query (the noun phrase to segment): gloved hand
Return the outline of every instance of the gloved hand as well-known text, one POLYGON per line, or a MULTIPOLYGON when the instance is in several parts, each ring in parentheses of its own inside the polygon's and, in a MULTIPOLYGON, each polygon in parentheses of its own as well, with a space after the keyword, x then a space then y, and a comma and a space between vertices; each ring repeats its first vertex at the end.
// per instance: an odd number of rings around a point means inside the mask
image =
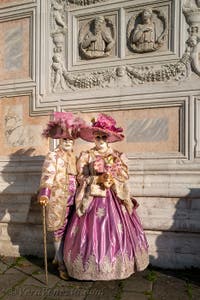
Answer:
POLYGON ((47 196, 43 195, 39 197, 38 201, 40 205, 45 206, 47 205, 49 200, 47 196))
POLYGON ((105 189, 106 187, 106 189, 110 188, 113 184, 114 183, 112 175, 109 173, 104 173, 98 177, 97 184, 98 184, 104 188, 105 189))

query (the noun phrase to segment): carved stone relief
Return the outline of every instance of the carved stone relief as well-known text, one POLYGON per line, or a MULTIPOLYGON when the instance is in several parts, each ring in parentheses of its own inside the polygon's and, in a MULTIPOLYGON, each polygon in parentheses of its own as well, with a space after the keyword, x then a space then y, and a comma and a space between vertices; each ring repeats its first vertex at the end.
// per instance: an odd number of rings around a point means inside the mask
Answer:
POLYGON ((194 72, 200 76, 200 1, 188 1, 186 0, 183 7, 183 11, 185 15, 187 23, 189 24, 189 30, 188 28, 189 37, 186 42, 187 48, 186 46, 186 51, 190 57, 191 59, 191 64, 194 71, 194 72))
POLYGON ((65 81, 64 75, 66 72, 66 68, 65 68, 63 60, 60 53, 55 53, 52 58, 53 63, 52 64, 52 72, 53 70, 52 79, 53 83, 52 84, 53 88, 52 89, 53 92, 57 92, 56 91, 59 85, 64 90, 68 89, 67 88, 67 85, 65 81))
POLYGON ((99 3, 107 1, 108 0, 68 0, 68 2, 74 4, 82 6, 85 6, 97 3, 99 3))
POLYGON ((141 12, 131 17, 128 23, 127 28, 127 42, 129 50, 139 53, 151 52, 157 50, 162 46, 166 39, 168 32, 168 22, 166 17, 162 11, 155 9, 150 8, 146 8, 141 12))
POLYGON ((51 34, 53 45, 53 51, 54 53, 52 57, 51 72, 52 72, 51 77, 52 88, 52 92, 56 92, 57 89, 60 88, 64 90, 68 87, 63 76, 63 73, 66 72, 64 60, 64 53, 65 35, 67 30, 67 26, 65 22, 65 14, 66 4, 64 1, 60 0, 52 0, 51 3, 51 34))
POLYGON ((52 0, 51 2, 52 24, 52 28, 54 32, 59 31, 61 27, 63 29, 65 29, 66 28, 64 12, 65 12, 65 3, 61 0, 52 0))
POLYGON ((177 63, 173 63, 165 64, 157 66, 141 66, 137 67, 131 66, 121 66, 93 72, 74 74, 66 72, 63 75, 65 79, 68 86, 73 89, 103 88, 108 87, 116 87, 133 86, 137 84, 142 84, 150 82, 158 82, 177 81, 182 80, 188 77, 190 73, 190 58, 186 53, 177 63))
POLYGON ((34 125, 30 125, 24 124, 23 119, 23 109, 22 105, 11 105, 5 107, 4 125, 5 135, 5 143, 10 146, 13 147, 35 145, 40 145, 41 141, 41 139, 35 136, 36 129, 38 132, 42 130, 42 126, 34 125))
POLYGON ((51 3, 51 34, 53 42, 55 46, 56 47, 52 50, 55 52, 61 52, 63 51, 65 36, 65 34, 67 30, 67 26, 65 22, 65 3, 61 0, 52 0, 51 3))
POLYGON ((89 22, 80 28, 79 37, 79 49, 80 55, 82 59, 91 59, 104 57, 109 56, 113 47, 115 43, 115 30, 114 25, 110 19, 106 17, 102 16, 97 16, 89 22))
MULTIPOLYGON (((61 0, 51 0, 51 13, 52 19, 51 26, 51 33, 53 49, 51 68, 51 74, 52 92, 54 93, 60 90, 73 90, 112 87, 126 87, 151 82, 162 82, 183 80, 190 75, 191 60, 194 70, 196 65, 196 72, 200 72, 198 68, 199 64, 199 45, 199 30, 197 35, 194 26, 189 27, 191 31, 190 38, 187 42, 187 48, 182 58, 178 61, 174 63, 167 63, 163 64, 142 66, 126 65, 94 70, 96 71, 74 72, 68 71, 66 67, 66 56, 64 47, 66 38, 66 31, 67 27, 65 21, 66 2, 61 0)), ((168 31, 167 18, 161 10, 147 8, 131 17, 128 23, 127 32, 129 47, 133 52, 143 53, 157 50, 162 46, 167 37, 168 31)), ((80 28, 78 38, 79 48, 79 52, 81 59, 90 60, 110 56, 115 44, 115 23, 110 16, 99 15, 88 21, 83 20, 80 24, 80 28)))

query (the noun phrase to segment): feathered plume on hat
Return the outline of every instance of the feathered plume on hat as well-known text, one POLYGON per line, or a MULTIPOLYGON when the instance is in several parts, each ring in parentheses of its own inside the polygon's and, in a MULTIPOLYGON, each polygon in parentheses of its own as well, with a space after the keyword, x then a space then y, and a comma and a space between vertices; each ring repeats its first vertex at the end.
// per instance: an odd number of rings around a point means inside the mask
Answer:
POLYGON ((103 133, 107 135, 107 141, 111 143, 123 140, 124 136, 123 133, 122 135, 123 129, 120 127, 116 127, 116 122, 112 117, 102 113, 98 115, 97 120, 93 119, 92 120, 92 125, 90 126, 85 126, 80 129, 80 137, 84 140, 91 142, 94 142, 95 137, 94 134, 97 133, 103 133))
POLYGON ((85 122, 79 117, 75 116, 73 113, 69 112, 54 112, 53 115, 53 120, 48 123, 42 134, 45 137, 49 137, 55 139, 67 138, 68 139, 76 139, 80 136, 79 135, 80 128, 84 126, 85 122))

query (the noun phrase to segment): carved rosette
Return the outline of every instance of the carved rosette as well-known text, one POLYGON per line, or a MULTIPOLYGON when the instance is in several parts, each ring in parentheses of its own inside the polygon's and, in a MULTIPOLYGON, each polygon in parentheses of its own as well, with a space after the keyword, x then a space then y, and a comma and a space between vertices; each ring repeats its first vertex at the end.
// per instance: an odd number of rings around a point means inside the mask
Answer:
POLYGON ((100 58, 110 56, 110 55, 115 43, 115 28, 113 23, 112 23, 111 19, 103 16, 97 16, 89 22, 80 28, 79 35, 79 49, 80 57, 83 59, 89 59, 100 58))
POLYGON ((190 0, 192 1, 185 1, 185 3, 183 7, 183 12, 186 18, 186 20, 189 25, 188 34, 189 32, 189 37, 186 42, 186 51, 190 57, 191 59, 191 63, 193 70, 196 74, 200 76, 200 1, 194 1, 190 0))
POLYGON ((138 53, 142 53, 155 51, 163 46, 164 43, 168 34, 168 22, 167 18, 161 10, 149 8, 146 8, 138 14, 131 17, 128 23, 127 28, 127 45, 130 51, 138 53))

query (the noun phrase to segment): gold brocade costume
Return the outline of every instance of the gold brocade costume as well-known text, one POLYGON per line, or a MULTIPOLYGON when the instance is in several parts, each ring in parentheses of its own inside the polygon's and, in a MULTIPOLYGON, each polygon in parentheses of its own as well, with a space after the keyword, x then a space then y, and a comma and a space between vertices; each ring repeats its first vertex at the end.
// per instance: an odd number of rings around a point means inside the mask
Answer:
POLYGON ((90 204, 94 196, 106 197, 106 187, 104 190, 99 183, 100 181, 100 175, 96 173, 94 167, 94 163, 97 157, 103 158, 105 162, 113 158, 118 160, 118 164, 112 177, 112 183, 110 187, 115 193, 125 206, 133 207, 127 182, 128 177, 129 179, 127 165, 125 164, 123 155, 118 151, 110 148, 103 154, 99 153, 95 147, 87 151, 83 152, 78 160, 77 165, 78 174, 77 179, 79 183, 79 186, 77 190, 75 201, 76 205, 76 209, 82 206, 82 212, 86 211, 90 204))
POLYGON ((47 223, 47 229, 50 231, 54 231, 60 228, 63 224, 65 217, 66 212, 66 208, 68 205, 68 200, 70 195, 69 182, 69 176, 76 175, 76 158, 73 152, 69 152, 63 151, 59 145, 54 152, 49 152, 45 159, 42 170, 42 174, 40 184, 40 189, 47 189, 50 195, 47 207, 47 215, 46 219, 47 223))

